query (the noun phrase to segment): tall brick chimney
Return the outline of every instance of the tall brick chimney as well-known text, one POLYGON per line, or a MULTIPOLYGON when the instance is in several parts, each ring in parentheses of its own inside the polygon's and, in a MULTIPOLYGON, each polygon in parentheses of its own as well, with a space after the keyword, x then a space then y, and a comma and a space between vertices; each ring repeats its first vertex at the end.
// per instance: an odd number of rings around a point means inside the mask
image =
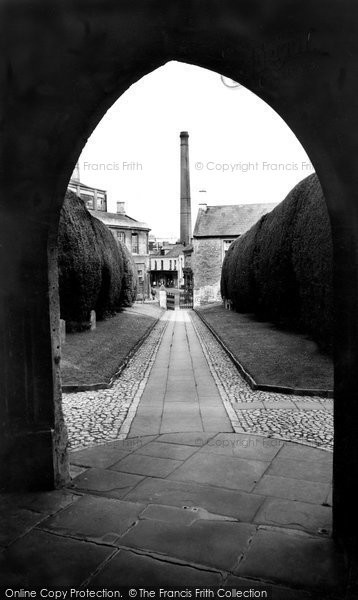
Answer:
POLYGON ((189 136, 188 132, 181 132, 180 135, 181 159, 181 174, 180 207, 180 240, 182 244, 187 245, 191 243, 192 234, 191 211, 190 179, 189 156, 189 136))

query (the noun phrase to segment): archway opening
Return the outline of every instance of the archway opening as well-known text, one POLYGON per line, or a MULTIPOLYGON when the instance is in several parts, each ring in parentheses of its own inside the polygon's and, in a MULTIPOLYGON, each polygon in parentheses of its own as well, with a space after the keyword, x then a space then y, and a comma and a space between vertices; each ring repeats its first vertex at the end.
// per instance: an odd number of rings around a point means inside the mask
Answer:
MULTIPOLYGON (((47 482, 63 476, 59 465, 64 447, 51 432, 61 420, 56 402, 50 404, 48 398, 58 399, 58 349, 55 269, 50 269, 51 313, 48 304, 47 242, 49 222, 57 232, 56 221, 68 180, 86 138, 118 96, 134 81, 172 58, 205 66, 241 81, 276 109, 302 140, 316 167, 323 185, 332 218, 335 249, 336 331, 336 396, 343 405, 336 409, 336 505, 337 527, 343 536, 352 539, 351 524, 354 506, 350 471, 356 472, 355 435, 351 425, 355 409, 351 398, 356 382, 356 355, 354 344, 358 334, 356 321, 350 322, 356 303, 356 261, 349 261, 357 253, 356 206, 351 200, 356 190, 354 159, 349 157, 349 149, 356 149, 352 134, 357 119, 354 108, 355 87, 346 85, 346 73, 352 59, 342 49, 342 32, 348 30, 347 13, 338 8, 333 27, 331 11, 320 14, 320 8, 306 22, 301 5, 293 14, 278 6, 270 19, 260 11, 258 27, 253 14, 243 13, 241 2, 236 11, 228 6, 223 17, 214 5, 209 14, 199 15, 189 7, 187 13, 144 14, 144 7, 130 15, 113 6, 98 21, 88 14, 86 24, 78 7, 68 7, 72 17, 57 23, 54 36, 41 41, 30 13, 26 13, 27 40, 36 51, 28 54, 18 50, 22 43, 21 27, 15 26, 16 35, 9 39, 9 51, 15 44, 16 68, 27 70, 29 60, 40 64, 35 82, 26 77, 25 87, 14 84, 14 70, 8 66, 6 73, 11 81, 10 92, 4 138, 8 151, 5 158, 5 190, 17 209, 5 210, 4 249, 10 250, 16 238, 16 252, 10 256, 7 268, 21 277, 11 277, 3 296, 5 322, 16 322, 16 336, 11 336, 8 324, 3 346, 8 366, 3 374, 5 423, 4 470, 10 472, 30 447, 34 448, 16 479, 17 483, 25 471, 29 474, 28 486, 38 486, 41 470, 47 473, 47 482), (24 196, 33 208, 33 217, 18 229, 18 215, 26 211, 24 196), (276 35, 275 24, 289 23, 289 33, 283 38, 276 35), (32 327, 30 336, 22 325, 30 307, 32 327), (92 46, 98 48, 98 39, 101 43, 101 52, 93 56, 92 46), (26 414, 25 424, 18 428, 20 414, 26 414), (52 356, 50 352, 49 326, 52 330, 52 356), (45 63, 49 55, 54 57, 51 67, 45 63), (339 108, 343 105, 348 109, 350 118, 339 108), (55 448, 55 468, 50 469, 55 448), (27 101, 40 96, 39 104, 27 101), (59 81, 58 72, 64 73, 64 81, 59 81), (27 266, 31 276, 22 276, 27 266), (302 110, 298 112, 296 106, 298 99, 302 110)), ((48 248, 50 265, 54 266, 56 245, 53 238, 48 248)), ((42 13, 53 25, 53 13, 42 13)))
MULTIPOLYGON (((113 215, 126 201, 127 213, 141 221, 154 220, 154 229, 159 221, 173 229, 159 230, 160 241, 177 241, 179 234, 179 133, 190 120, 192 200, 195 198, 194 221, 204 192, 207 206, 252 205, 256 210, 264 195, 264 212, 257 213, 259 218, 284 198, 291 188, 313 169, 301 146, 277 115, 245 89, 229 90, 217 74, 204 72, 195 67, 190 67, 191 85, 187 84, 181 73, 187 66, 169 64, 152 75, 130 90, 128 99, 123 96, 93 136, 79 161, 81 178, 95 189, 112 190, 108 195, 107 211, 113 215), (203 109, 204 97, 198 97, 198 88, 205 86, 207 100, 218 87, 218 97, 203 109), (234 108, 242 105, 242 117, 227 135, 234 108), (139 110, 144 103, 142 93, 147 100, 151 121, 139 110), (186 101, 184 117, 171 116, 186 101), (158 97, 159 81, 165 81, 164 97, 158 97), (215 105, 220 117, 207 123, 215 105), (253 115, 248 116, 250 103, 254 103, 253 115), (154 189, 154 201, 148 205, 154 189), (141 116, 133 127, 136 114, 141 116), (164 111, 163 124, 159 121, 164 111)), ((183 404, 173 412, 173 403, 168 411, 150 401, 163 393, 162 382, 149 381, 153 386, 147 396, 148 410, 143 410, 131 435, 119 445, 126 456, 116 462, 116 471, 121 474, 121 468, 135 476, 145 476, 149 457, 154 472, 155 452, 159 461, 174 461, 173 468, 179 466, 181 456, 195 447, 195 437, 206 449, 215 469, 228 453, 232 459, 253 461, 256 451, 265 466, 283 450, 282 460, 270 466, 273 474, 263 481, 256 481, 252 488, 261 494, 264 486, 280 477, 283 486, 273 503, 290 502, 286 495, 292 482, 288 474, 276 476, 275 469, 296 465, 297 469, 324 456, 309 449, 313 446, 328 449, 327 440, 320 438, 322 424, 316 423, 312 434, 312 414, 317 422, 319 410, 323 415, 323 426, 329 423, 329 436, 332 443, 331 405, 325 413, 323 402, 317 408, 317 398, 300 398, 297 404, 277 385, 275 390, 254 392, 243 382, 228 358, 215 340, 197 318, 194 327, 209 367, 208 378, 214 374, 214 382, 231 411, 231 433, 222 419, 217 419, 216 433, 213 426, 213 400, 200 412, 206 412, 208 428, 193 425, 196 419, 192 406, 183 404), (295 455, 291 447, 284 449, 284 441, 303 442, 307 445, 295 455), (172 458, 161 456, 159 452, 165 452, 165 434, 170 439, 172 458), (162 426, 149 425, 155 413, 162 426), (147 435, 158 437, 147 444, 147 435), (228 381, 233 391, 228 394, 228 381), (232 439, 234 428, 238 435, 232 439)), ((88 438, 84 424, 78 428, 81 417, 75 395, 65 400, 70 432, 76 439, 73 449, 82 450, 74 459, 76 465, 86 466, 85 447, 121 439, 123 422, 129 428, 125 410, 108 399, 122 397, 124 409, 128 409, 128 396, 123 398, 122 392, 128 384, 127 379, 122 391, 120 382, 115 392, 90 391, 87 402, 94 408, 92 418, 87 410, 86 419, 93 427, 88 438)), ((166 384, 171 390, 171 403, 182 396, 181 389, 187 373, 179 360, 179 376, 175 378, 175 360, 157 368, 170 372, 166 384)), ((329 482, 325 480, 319 502, 327 504, 320 529, 327 536, 331 500, 329 482)), ((219 241, 219 271, 225 254, 224 244, 234 238, 231 230, 216 235, 219 241)), ((185 355, 193 349, 192 364, 198 359, 195 337, 186 328, 186 336, 194 345, 185 346, 185 355)), ((214 233, 198 240, 197 250, 208 261, 207 238, 216 238, 214 233)), ((179 351, 184 336, 173 328, 171 335, 179 351)), ((208 474, 201 465, 198 472, 210 495, 208 474)), ((311 485, 296 471, 298 486, 311 485)), ((152 260, 158 262, 156 272, 165 255, 154 254, 152 260)), ((89 207, 97 218, 101 216, 90 198, 89 207)), ((224 487, 247 485, 233 480, 224 487)), ((214 386, 204 392, 203 399, 213 393, 214 386)), ((82 473, 77 484, 80 490, 85 477, 82 473)), ((84 406, 85 398, 81 390, 79 406, 84 406)), ((120 233, 125 229, 120 216, 118 223, 120 233)), ((213 287, 221 282, 211 281, 207 283, 213 287)), ((327 470, 330 461, 324 458, 327 470)), ((216 259, 211 249, 211 261, 216 259)), ((246 230, 237 230, 239 236, 246 230)))

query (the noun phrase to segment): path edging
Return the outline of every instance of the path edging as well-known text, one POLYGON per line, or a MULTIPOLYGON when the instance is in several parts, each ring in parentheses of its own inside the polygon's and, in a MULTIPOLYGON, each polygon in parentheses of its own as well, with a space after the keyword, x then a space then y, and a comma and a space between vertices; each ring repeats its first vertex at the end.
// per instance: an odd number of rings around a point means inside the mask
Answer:
POLYGON ((62 392, 67 393, 72 393, 88 391, 95 391, 105 389, 111 389, 131 359, 143 344, 162 317, 158 317, 131 349, 121 362, 114 375, 110 379, 108 383, 105 382, 92 384, 66 384, 62 385, 62 392))
POLYGON ((334 394, 332 390, 311 389, 307 389, 257 383, 253 377, 238 360, 228 348, 225 343, 204 317, 197 309, 193 309, 196 314, 210 331, 229 357, 243 378, 253 391, 261 391, 291 395, 296 396, 304 396, 317 397, 329 399, 334 399, 334 394))

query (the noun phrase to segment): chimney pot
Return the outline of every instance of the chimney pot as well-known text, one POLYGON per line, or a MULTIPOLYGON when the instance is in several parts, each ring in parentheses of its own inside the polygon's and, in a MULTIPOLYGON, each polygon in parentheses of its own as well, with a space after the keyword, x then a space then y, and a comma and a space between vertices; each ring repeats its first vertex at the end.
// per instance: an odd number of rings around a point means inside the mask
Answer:
POLYGON ((117 202, 117 214, 125 214, 125 202, 117 202))
POLYGON ((199 203, 199 209, 204 210, 202 211, 206 212, 208 207, 207 204, 208 203, 199 203))

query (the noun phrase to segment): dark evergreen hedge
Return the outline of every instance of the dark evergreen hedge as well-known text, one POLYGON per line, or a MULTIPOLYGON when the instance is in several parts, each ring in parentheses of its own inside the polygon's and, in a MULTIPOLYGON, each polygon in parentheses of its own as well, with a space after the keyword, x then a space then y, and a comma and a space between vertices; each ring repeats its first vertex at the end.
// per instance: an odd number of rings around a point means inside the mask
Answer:
POLYGON ((99 248, 101 260, 101 283, 95 307, 97 318, 102 319, 113 314, 121 308, 121 301, 122 283, 124 272, 123 256, 119 249, 118 244, 109 230, 102 222, 94 217, 92 222, 95 233, 97 247, 99 248))
POLYGON ((89 321, 91 310, 95 309, 102 278, 100 250, 97 245, 95 233, 93 226, 93 218, 87 210, 83 201, 72 192, 67 192, 61 213, 59 226, 58 245, 59 284, 60 294, 61 317, 68 322, 84 323, 89 321))
POLYGON ((257 224, 232 244, 225 258, 222 274, 222 295, 232 301, 234 309, 240 312, 253 312, 262 318, 287 326, 297 328, 308 333, 325 349, 330 349, 332 336, 332 246, 330 225, 324 197, 316 174, 306 178, 293 189, 284 201, 268 214, 261 218, 257 224))
POLYGON ((137 296, 138 286, 138 278, 136 266, 134 262, 133 258, 126 246, 126 245, 118 241, 119 248, 121 253, 122 253, 124 269, 123 270, 123 281, 121 294, 120 299, 121 306, 125 307, 127 306, 131 306, 135 300, 137 296))
POLYGON ((124 305, 128 306, 135 299, 133 289, 135 285, 133 277, 129 275, 132 268, 132 261, 130 255, 125 253, 118 245, 108 228, 101 222, 90 214, 81 198, 67 191, 60 218, 58 242, 59 256, 58 260, 59 268, 59 279, 61 316, 71 328, 71 323, 81 324, 84 328, 89 322, 91 310, 95 310, 97 319, 102 319, 116 312, 124 305))

